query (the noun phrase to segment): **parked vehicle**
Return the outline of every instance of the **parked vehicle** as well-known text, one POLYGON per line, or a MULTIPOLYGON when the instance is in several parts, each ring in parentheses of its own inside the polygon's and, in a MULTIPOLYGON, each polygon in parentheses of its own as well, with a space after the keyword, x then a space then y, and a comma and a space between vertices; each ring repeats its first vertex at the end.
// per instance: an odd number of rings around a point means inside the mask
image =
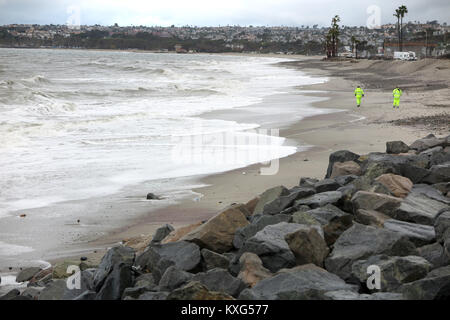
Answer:
POLYGON ((417 60, 415 52, 410 51, 406 52, 400 52, 396 51, 395 53, 394 51, 394 59, 398 60, 411 61, 417 60))

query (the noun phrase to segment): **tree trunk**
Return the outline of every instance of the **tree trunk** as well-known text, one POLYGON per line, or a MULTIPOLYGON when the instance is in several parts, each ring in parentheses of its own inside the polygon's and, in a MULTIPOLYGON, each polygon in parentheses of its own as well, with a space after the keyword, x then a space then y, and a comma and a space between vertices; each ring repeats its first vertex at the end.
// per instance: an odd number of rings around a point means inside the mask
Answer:
POLYGON ((400 27, 400 50, 402 53, 403 49, 403 37, 402 22, 403 18, 401 18, 400 27))

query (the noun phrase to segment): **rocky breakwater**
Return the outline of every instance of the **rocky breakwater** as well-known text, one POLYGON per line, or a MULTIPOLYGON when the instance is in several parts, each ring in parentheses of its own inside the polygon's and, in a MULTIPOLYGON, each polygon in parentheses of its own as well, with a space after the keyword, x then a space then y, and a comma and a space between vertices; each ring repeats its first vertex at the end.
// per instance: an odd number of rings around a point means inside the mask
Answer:
POLYGON ((400 141, 387 142, 386 153, 378 152, 360 155, 345 150, 332 153, 325 178, 320 180, 303 177, 297 186, 290 189, 280 186, 272 188, 245 204, 232 204, 207 221, 176 230, 166 225, 156 232, 154 239, 140 253, 125 245, 110 248, 98 266, 83 266, 80 276, 80 287, 68 290, 65 280, 53 272, 35 269, 22 271, 17 277, 17 281, 28 281, 27 289, 13 290, 0 299, 31 299, 120 300, 203 299, 207 300, 240 299, 300 299, 355 300, 445 299, 450 297, 450 136, 442 138, 429 135, 408 145, 400 141), (376 266, 379 270, 379 288, 371 286, 369 266, 376 266))

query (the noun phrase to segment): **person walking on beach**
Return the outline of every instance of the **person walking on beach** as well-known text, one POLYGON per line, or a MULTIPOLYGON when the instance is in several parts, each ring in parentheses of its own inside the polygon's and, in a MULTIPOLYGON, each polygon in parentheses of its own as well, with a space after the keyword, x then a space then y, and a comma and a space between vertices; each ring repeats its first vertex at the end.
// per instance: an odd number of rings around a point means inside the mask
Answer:
POLYGON ((402 95, 402 91, 397 85, 393 91, 393 99, 394 97, 393 104, 393 108, 395 109, 396 107, 399 108, 400 98, 402 95))
POLYGON ((363 89, 359 86, 358 85, 356 89, 355 89, 354 93, 356 97, 357 107, 360 107, 361 103, 361 100, 363 96, 364 98, 364 93, 363 89))

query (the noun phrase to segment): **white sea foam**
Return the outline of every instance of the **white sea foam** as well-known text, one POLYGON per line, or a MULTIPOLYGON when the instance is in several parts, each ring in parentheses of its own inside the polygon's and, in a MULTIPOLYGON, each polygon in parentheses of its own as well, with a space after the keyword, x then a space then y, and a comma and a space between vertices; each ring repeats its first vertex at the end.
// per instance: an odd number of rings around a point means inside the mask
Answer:
POLYGON ((23 253, 31 252, 35 249, 27 246, 23 246, 12 244, 7 243, 0 241, 0 257, 11 256, 19 255, 23 253))
MULTIPOLYGON (((125 53, 110 52, 0 49, 0 61, 7 61, 0 76, 0 216, 12 211, 45 206, 55 202, 80 199, 111 194, 127 185, 139 183, 143 181, 213 173, 286 156, 297 151, 296 147, 284 145, 284 138, 273 137, 265 143, 254 145, 228 145, 219 139, 226 133, 233 139, 252 138, 260 124, 199 118, 201 114, 209 111, 241 107, 261 102, 264 97, 289 91, 293 86, 326 81, 322 78, 310 78, 297 71, 273 65, 284 59, 227 56, 125 53), (191 156, 203 158, 203 163, 174 161, 172 151, 180 138, 200 135, 215 143, 203 145, 202 150, 193 150, 191 156), (228 163, 220 159, 231 155, 238 161, 228 163), (211 158, 212 151, 220 150, 218 158, 211 158)), ((296 112, 296 119, 323 112, 305 105, 296 112)))

